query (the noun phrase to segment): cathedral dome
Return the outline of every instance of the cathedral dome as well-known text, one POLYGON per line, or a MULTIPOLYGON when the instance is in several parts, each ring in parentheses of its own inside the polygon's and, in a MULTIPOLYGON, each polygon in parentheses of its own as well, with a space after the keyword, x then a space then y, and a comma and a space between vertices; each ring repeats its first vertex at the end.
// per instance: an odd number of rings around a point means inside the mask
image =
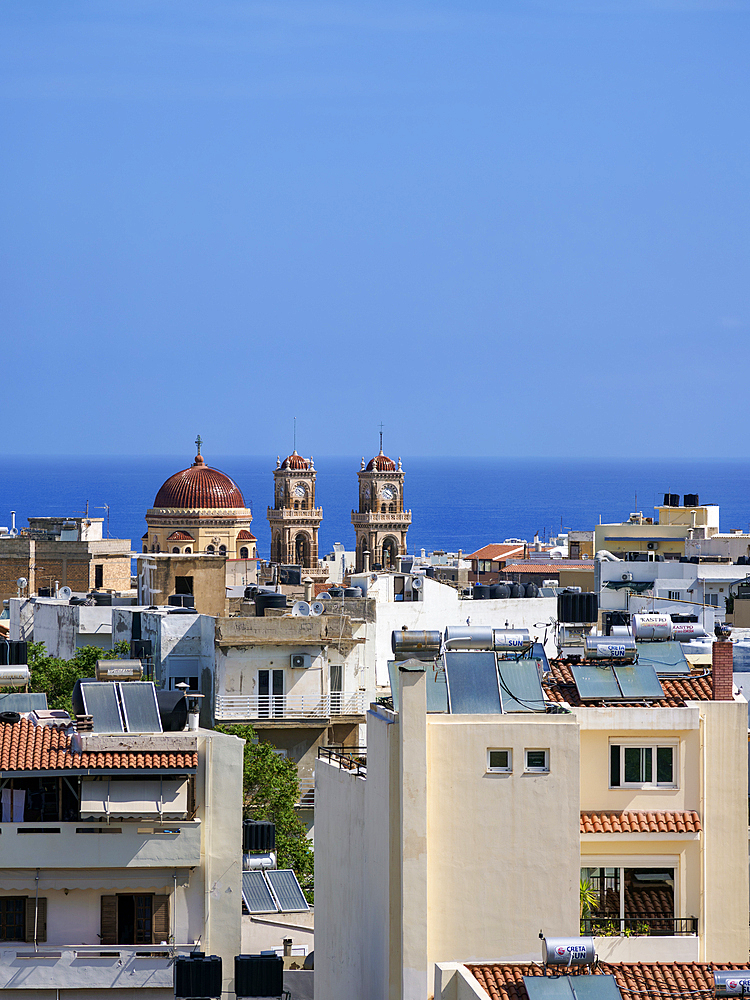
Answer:
POLYGON ((281 465, 281 469, 300 470, 308 470, 311 462, 301 456, 294 450, 292 454, 285 458, 281 465))
POLYGON ((394 472, 397 470, 396 463, 390 458, 383 454, 382 449, 379 454, 370 460, 366 467, 366 471, 390 472, 394 472))
POLYGON ((244 499, 238 486, 227 475, 206 465, 202 456, 198 453, 192 466, 173 475, 159 489, 153 504, 154 508, 201 509, 236 509, 245 507, 244 499))

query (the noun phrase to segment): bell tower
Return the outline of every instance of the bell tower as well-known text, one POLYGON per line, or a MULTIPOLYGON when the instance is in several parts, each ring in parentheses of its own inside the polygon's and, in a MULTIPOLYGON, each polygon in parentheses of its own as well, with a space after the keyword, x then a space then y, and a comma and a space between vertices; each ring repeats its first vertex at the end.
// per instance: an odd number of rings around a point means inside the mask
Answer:
POLYGON ((281 564, 301 564, 306 570, 318 571, 318 531, 323 515, 322 508, 315 506, 316 471, 312 457, 308 460, 299 455, 295 450, 282 462, 277 457, 277 466, 274 472, 274 506, 268 508, 267 515, 271 530, 271 562, 281 564))
POLYGON ((381 430, 380 451, 366 466, 363 458, 358 476, 359 482, 359 511, 352 511, 351 519, 356 533, 356 570, 360 572, 379 567, 385 569, 396 568, 398 555, 406 555, 406 536, 411 520, 411 511, 404 509, 403 497, 404 475, 400 457, 397 464, 383 453, 381 430))

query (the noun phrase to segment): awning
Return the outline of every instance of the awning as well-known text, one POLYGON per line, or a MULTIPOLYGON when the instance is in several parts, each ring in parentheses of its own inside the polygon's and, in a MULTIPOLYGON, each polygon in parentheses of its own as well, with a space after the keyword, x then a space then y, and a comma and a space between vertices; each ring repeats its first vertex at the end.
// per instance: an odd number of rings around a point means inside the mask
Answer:
MULTIPOLYGON (((39 869, 39 893, 46 891, 82 889, 97 889, 123 891, 147 890, 168 892, 173 889, 175 874, 179 886, 189 885, 191 868, 158 868, 141 867, 130 869, 39 869)), ((36 892, 36 869, 0 869, 0 889, 9 891, 36 892)))
POLYGON ((185 819, 188 814, 188 783, 186 779, 159 778, 139 780, 115 780, 104 778, 84 777, 81 783, 81 807, 80 814, 82 819, 107 817, 119 819, 143 818, 185 819))
POLYGON ((641 593, 654 588, 654 581, 644 581, 640 582, 634 581, 605 581, 604 586, 609 589, 616 590, 627 589, 635 593, 641 593))

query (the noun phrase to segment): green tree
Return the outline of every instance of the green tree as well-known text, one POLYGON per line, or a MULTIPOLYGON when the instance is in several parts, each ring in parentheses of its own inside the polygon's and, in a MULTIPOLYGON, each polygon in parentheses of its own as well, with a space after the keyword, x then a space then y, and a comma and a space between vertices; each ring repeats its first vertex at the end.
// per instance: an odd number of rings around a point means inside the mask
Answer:
POLYGON ((49 709, 63 709, 72 714, 71 695, 77 679, 94 677, 97 660, 120 658, 129 654, 129 643, 120 641, 112 650, 105 651, 96 647, 85 647, 77 651, 75 656, 69 661, 47 655, 46 648, 43 642, 30 642, 28 648, 28 664, 30 672, 30 691, 46 693, 49 709))
POLYGON ((218 731, 245 739, 243 766, 243 816, 248 819, 273 821, 276 826, 276 844, 279 867, 293 869, 309 902, 314 902, 314 863, 312 847, 306 835, 306 831, 295 810, 300 793, 296 764, 278 754, 272 744, 258 740, 256 732, 252 725, 217 726, 218 731))

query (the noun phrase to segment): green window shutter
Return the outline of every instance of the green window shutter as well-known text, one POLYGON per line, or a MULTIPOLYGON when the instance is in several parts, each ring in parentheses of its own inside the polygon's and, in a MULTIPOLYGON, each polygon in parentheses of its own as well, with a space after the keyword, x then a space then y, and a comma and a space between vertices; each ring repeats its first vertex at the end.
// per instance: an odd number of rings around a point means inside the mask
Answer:
POLYGON ((169 895, 154 895, 153 900, 153 915, 152 919, 153 935, 153 944, 160 944, 163 942, 169 942, 171 929, 170 926, 170 918, 169 895))
POLYGON ((116 895, 107 896, 103 895, 101 898, 101 929, 100 936, 102 944, 117 944, 117 899, 116 895))
POLYGON ((38 898, 31 896, 26 898, 25 939, 27 943, 40 942, 47 942, 47 901, 45 897, 38 898))

